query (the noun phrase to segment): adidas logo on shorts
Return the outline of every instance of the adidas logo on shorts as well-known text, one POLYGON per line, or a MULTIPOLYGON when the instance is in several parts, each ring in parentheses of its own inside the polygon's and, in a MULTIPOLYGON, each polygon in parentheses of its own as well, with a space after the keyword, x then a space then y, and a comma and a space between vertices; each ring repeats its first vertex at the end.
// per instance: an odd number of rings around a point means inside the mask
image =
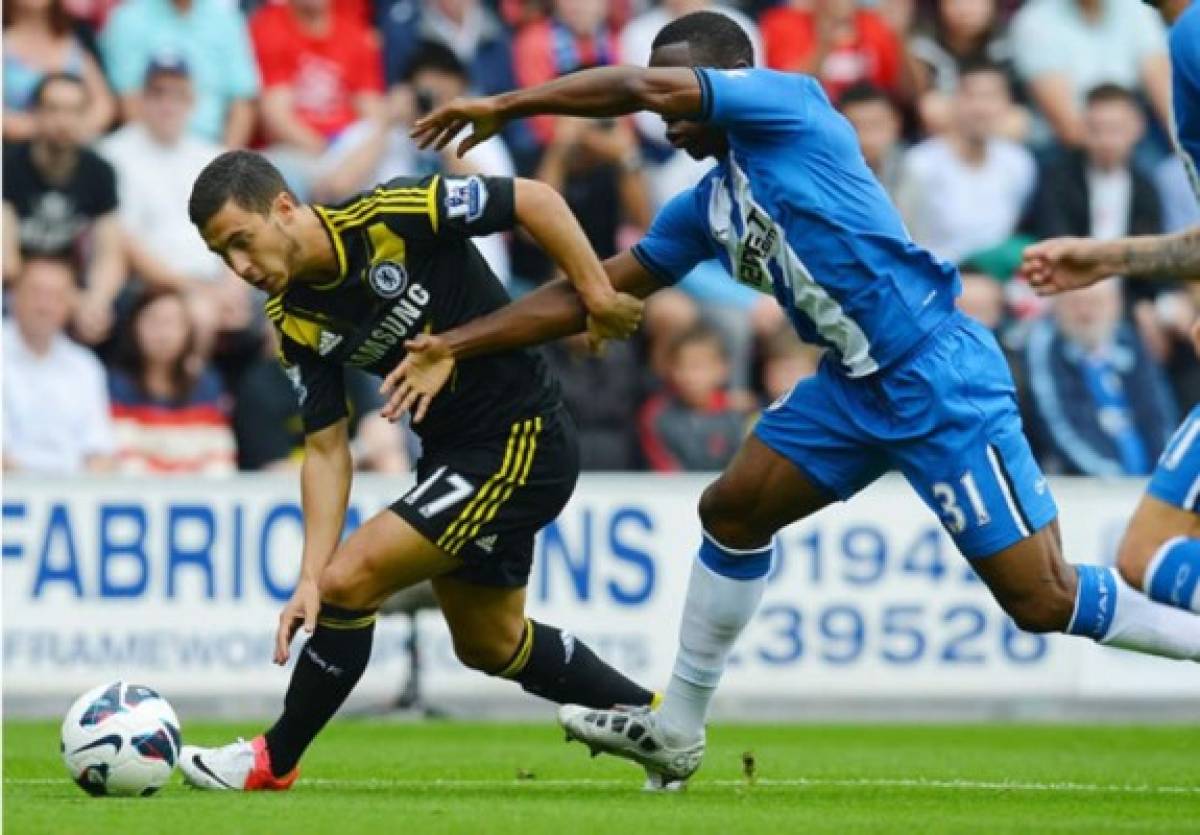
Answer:
POLYGON ((328 331, 322 331, 319 341, 318 352, 320 356, 325 356, 337 347, 343 339, 342 335, 328 331))
POLYGON ((493 552, 497 539, 497 534, 492 534, 475 540, 475 544, 481 549, 489 554, 493 552))

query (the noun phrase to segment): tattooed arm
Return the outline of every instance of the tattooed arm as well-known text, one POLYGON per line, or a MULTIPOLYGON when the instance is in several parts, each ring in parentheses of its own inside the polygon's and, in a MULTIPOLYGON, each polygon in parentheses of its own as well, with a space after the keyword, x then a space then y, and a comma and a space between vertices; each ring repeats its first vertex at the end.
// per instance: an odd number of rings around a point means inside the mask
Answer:
POLYGON ((1117 275, 1133 278, 1170 278, 1200 281, 1200 227, 1194 227, 1171 235, 1129 237, 1108 241, 1079 238, 1058 238, 1044 241, 1026 248, 1019 271, 1041 295, 1049 295, 1090 285, 1106 277, 1117 275))

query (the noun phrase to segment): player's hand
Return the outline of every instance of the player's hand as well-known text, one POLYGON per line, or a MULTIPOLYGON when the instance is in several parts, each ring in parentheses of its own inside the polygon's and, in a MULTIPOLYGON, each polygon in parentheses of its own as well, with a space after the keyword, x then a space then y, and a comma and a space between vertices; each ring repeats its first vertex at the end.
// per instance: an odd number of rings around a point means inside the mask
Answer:
POLYGON ((587 328, 589 345, 594 353, 598 353, 604 341, 611 339, 626 339, 636 331, 641 322, 643 311, 643 301, 626 293, 611 292, 597 299, 590 299, 585 302, 588 309, 587 328))
POLYGON ((315 629, 320 608, 320 595, 316 581, 301 579, 292 596, 280 614, 276 638, 276 644, 273 662, 284 666, 290 657, 289 646, 297 630, 302 624, 306 632, 311 634, 315 629))
POLYGON ((495 97, 470 98, 458 98, 438 108, 415 122, 409 134, 421 149, 431 148, 441 151, 469 125, 473 131, 458 145, 457 154, 461 158, 472 148, 494 135, 502 128, 505 122, 495 97))
POLYGON ((379 392, 389 399, 381 411, 382 416, 392 422, 398 421, 406 411, 413 410, 412 424, 419 424, 423 419, 432 401, 449 380, 454 370, 455 360, 444 340, 433 334, 422 334, 405 343, 407 354, 401 362, 383 381, 379 392))
POLYGON ((1024 250, 1018 275, 1026 279, 1038 295, 1047 296, 1088 286, 1110 275, 1111 271, 1102 263, 1098 242, 1083 238, 1062 237, 1048 240, 1031 245, 1024 250))

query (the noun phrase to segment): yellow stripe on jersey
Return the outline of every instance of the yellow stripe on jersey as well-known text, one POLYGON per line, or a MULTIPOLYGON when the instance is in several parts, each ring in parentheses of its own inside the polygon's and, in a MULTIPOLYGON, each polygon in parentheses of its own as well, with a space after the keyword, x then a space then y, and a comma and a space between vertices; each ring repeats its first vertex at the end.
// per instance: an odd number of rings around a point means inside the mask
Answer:
POLYGON ((510 466, 514 461, 513 453, 519 439, 526 430, 526 422, 513 423, 506 446, 501 468, 487 480, 484 485, 460 512, 456 518, 446 529, 436 542, 437 546, 447 550, 451 540, 455 539, 458 529, 468 521, 477 506, 486 499, 493 489, 507 476, 510 466))
POLYGON ((435 177, 428 186, 418 187, 406 187, 390 189, 379 186, 368 195, 341 209, 327 209, 330 218, 339 229, 361 224, 375 214, 385 209, 401 213, 428 214, 432 224, 436 225, 436 190, 437 178, 435 177))
POLYGON ((432 231, 436 234, 438 230, 438 215, 436 201, 437 187, 440 179, 439 175, 434 175, 427 190, 427 212, 431 223, 432 231))
POLYGON ((319 349, 322 328, 320 324, 285 313, 279 326, 283 333, 297 343, 315 351, 319 349))
POLYGON ((518 478, 509 477, 502 490, 480 518, 458 537, 459 541, 451 553, 455 553, 468 541, 474 538, 478 533, 482 526, 488 524, 497 514, 501 506, 508 500, 516 486, 525 484, 537 449, 537 440, 542 428, 542 420, 539 416, 534 422, 534 430, 529 436, 529 446, 525 452, 522 465, 514 468, 513 477, 520 473, 518 478))
POLYGON ((368 236, 371 242, 373 250, 372 264, 383 259, 403 264, 406 259, 406 242, 404 238, 394 232, 385 223, 374 223, 368 229, 368 236))
POLYGON ((331 282, 315 286, 315 289, 322 290, 330 289, 340 284, 346 277, 348 270, 348 264, 344 245, 339 232, 329 216, 329 209, 319 206, 314 206, 314 210, 324 226, 334 246, 338 272, 337 277, 331 282))

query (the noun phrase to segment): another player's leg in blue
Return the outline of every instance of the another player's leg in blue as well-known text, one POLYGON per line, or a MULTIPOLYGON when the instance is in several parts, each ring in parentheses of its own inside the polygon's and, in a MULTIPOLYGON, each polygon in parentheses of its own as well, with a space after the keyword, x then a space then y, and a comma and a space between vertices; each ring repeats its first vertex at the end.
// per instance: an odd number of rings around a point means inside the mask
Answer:
POLYGON ((1129 525, 1119 550, 1118 567, 1125 580, 1154 600, 1194 612, 1200 612, 1200 407, 1196 407, 1175 434, 1162 455, 1148 488, 1129 525))
POLYGON ((785 525, 816 512, 835 499, 848 499, 888 468, 899 468, 941 521, 1005 611, 1026 631, 1074 633, 1108 645, 1172 658, 1200 660, 1200 616, 1149 599, 1124 582, 1115 569, 1091 564, 1070 565, 1063 559, 1054 503, 1022 432, 1011 376, 993 337, 973 321, 960 317, 939 330, 906 362, 863 381, 847 378, 826 361, 815 378, 801 382, 785 400, 769 409, 726 472, 705 491, 699 510, 706 534, 689 585, 675 667, 660 710, 624 714, 564 707, 559 716, 569 734, 594 748, 641 762, 657 786, 687 779, 699 766, 704 746, 704 721, 731 649, 761 599, 774 534, 785 525))

